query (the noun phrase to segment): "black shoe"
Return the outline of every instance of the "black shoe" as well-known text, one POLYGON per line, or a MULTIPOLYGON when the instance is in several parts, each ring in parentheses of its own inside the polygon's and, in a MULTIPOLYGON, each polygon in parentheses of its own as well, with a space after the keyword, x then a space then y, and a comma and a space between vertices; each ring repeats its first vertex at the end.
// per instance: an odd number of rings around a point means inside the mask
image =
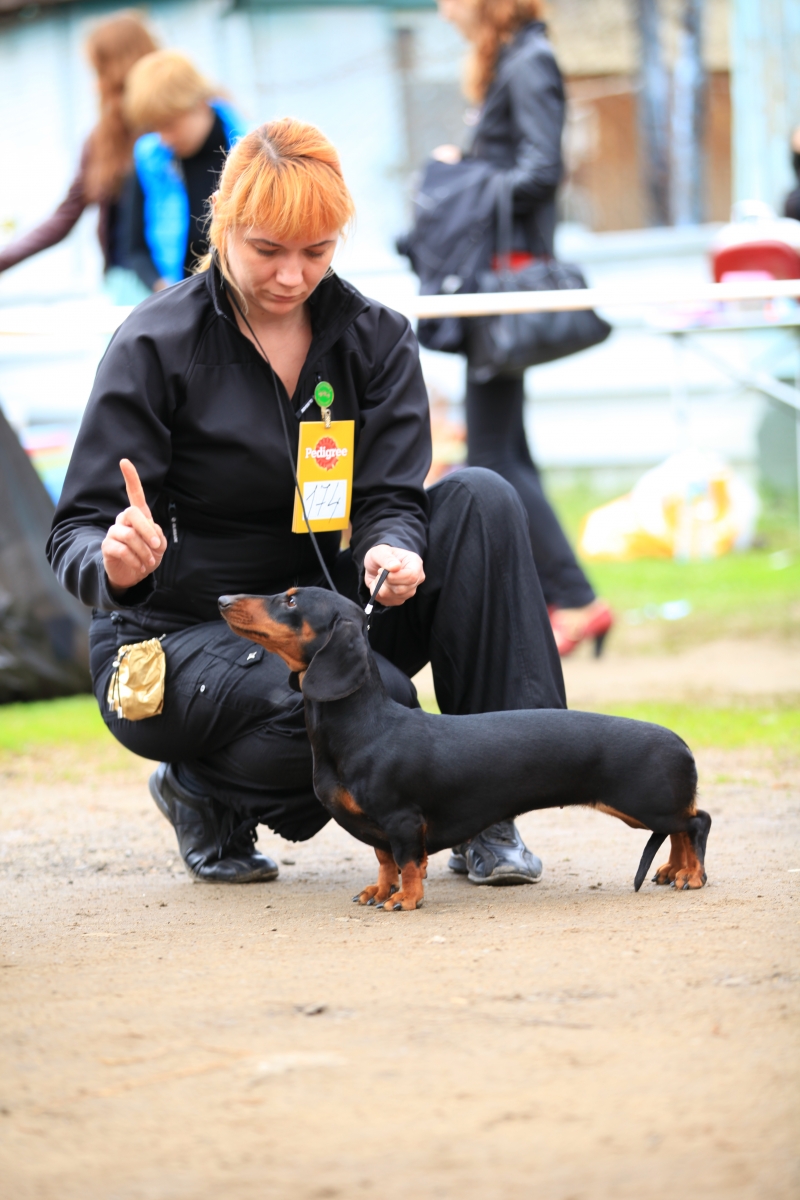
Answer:
POLYGON ((541 877, 543 868, 541 860, 526 848, 513 821, 496 822, 467 843, 454 847, 448 865, 455 873, 466 874, 473 884, 499 886, 537 882, 541 877))
POLYGON ((209 882, 242 883, 269 881, 278 877, 278 867, 275 862, 255 849, 255 819, 244 820, 233 810, 206 796, 199 796, 189 792, 179 784, 170 765, 162 762, 149 779, 149 789, 158 809, 175 828, 180 853, 188 872, 196 879, 209 882))

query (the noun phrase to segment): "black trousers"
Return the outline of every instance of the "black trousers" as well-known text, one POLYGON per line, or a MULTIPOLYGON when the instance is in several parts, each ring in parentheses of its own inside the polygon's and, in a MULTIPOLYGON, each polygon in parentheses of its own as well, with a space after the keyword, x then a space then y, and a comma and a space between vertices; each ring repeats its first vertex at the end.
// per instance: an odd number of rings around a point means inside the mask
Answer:
POLYGON ((532 551, 547 605, 559 608, 577 608, 589 604, 596 595, 577 561, 557 518, 544 493, 539 474, 530 453, 524 427, 524 382, 522 377, 500 377, 484 383, 468 380, 466 396, 469 465, 494 470, 516 488, 527 514, 532 551))
MULTIPOLYGON (((561 668, 530 549, 525 512, 515 491, 493 472, 465 469, 446 478, 430 490, 431 514, 425 581, 415 596, 400 607, 375 611, 370 634, 389 693, 399 702, 415 707, 417 697, 409 678, 430 661, 439 706, 444 713, 460 714, 527 708, 564 708, 566 703, 561 668)), ((281 659, 234 635, 221 619, 164 636, 167 666, 165 704, 161 715, 132 723, 109 712, 105 697, 117 646, 154 635, 136 624, 135 614, 97 614, 92 625, 91 642, 93 687, 106 723, 116 738, 135 754, 174 764, 180 782, 191 790, 208 793, 293 840, 311 838, 329 819, 313 793, 311 751, 305 728, 302 697, 288 687, 288 669, 281 659)), ((339 590, 356 598, 358 579, 348 551, 337 562, 336 580, 339 590)))

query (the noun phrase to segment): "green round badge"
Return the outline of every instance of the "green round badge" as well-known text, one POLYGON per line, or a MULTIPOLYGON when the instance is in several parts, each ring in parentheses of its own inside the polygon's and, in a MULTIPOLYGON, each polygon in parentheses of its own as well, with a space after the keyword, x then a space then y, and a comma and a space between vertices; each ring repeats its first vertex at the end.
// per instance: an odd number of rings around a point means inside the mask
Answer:
POLYGON ((314 392, 314 399, 318 406, 322 408, 330 407, 334 399, 334 390, 331 384, 322 380, 316 386, 314 392))

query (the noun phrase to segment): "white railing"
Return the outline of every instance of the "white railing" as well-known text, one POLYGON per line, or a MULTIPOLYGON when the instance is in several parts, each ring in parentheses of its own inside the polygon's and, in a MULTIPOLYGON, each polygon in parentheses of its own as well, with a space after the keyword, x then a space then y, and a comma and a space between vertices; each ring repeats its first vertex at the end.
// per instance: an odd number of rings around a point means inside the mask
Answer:
MULTIPOLYGON (((594 288, 550 291, 477 293, 421 296, 398 296, 391 304, 411 318, 463 317, 515 313, 580 310, 594 308, 609 312, 622 309, 701 305, 711 303, 779 299, 800 299, 800 280, 766 280, 718 283, 699 286, 673 287, 594 288)), ((92 305, 76 305, 72 320, 69 305, 59 305, 57 314, 48 312, 48 306, 21 307, 9 310, 0 309, 0 337, 62 337, 72 332, 93 335, 111 335, 132 309, 102 304, 92 305)))
POLYGON ((636 307, 675 306, 784 298, 800 299, 800 280, 766 280, 729 282, 687 287, 663 287, 656 291, 648 287, 626 289, 594 288, 575 290, 527 292, 502 292, 469 294, 418 296, 403 305, 403 312, 418 318, 461 317, 517 313, 582 310, 592 308, 607 310, 636 307))

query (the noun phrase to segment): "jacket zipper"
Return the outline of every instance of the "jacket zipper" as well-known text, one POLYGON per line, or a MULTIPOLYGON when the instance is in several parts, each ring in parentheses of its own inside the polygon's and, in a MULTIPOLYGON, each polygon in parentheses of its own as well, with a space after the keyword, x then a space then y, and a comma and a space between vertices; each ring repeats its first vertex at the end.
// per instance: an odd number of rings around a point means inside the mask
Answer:
MULTIPOLYGON (((305 413, 315 401, 314 394, 296 411, 295 415, 298 422, 301 422, 305 413)), ((322 377, 319 373, 315 373, 315 385, 321 382, 322 377)))
POLYGON ((170 501, 168 507, 168 513, 171 526, 173 543, 177 545, 179 540, 178 536, 177 511, 174 501, 170 501))

